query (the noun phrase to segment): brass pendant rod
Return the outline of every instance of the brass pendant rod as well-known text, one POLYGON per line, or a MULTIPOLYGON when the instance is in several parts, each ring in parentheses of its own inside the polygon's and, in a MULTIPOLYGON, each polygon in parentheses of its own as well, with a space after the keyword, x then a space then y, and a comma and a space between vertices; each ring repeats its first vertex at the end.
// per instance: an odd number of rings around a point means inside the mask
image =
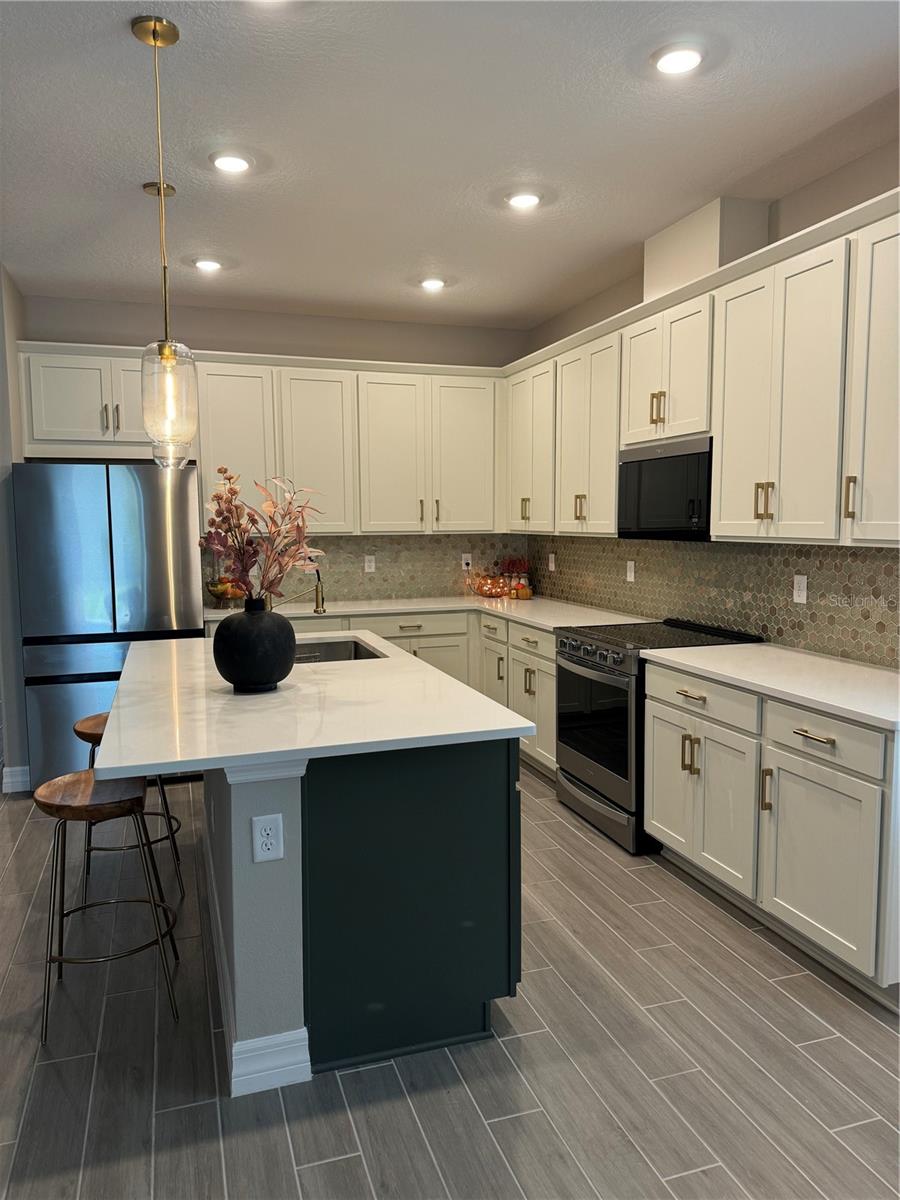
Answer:
POLYGON ((155 83, 157 148, 159 195, 159 226, 162 285, 162 294, 164 325, 164 339, 167 343, 170 338, 169 295, 168 265, 166 243, 165 196, 165 181, 164 177, 159 65, 158 59, 159 45, 159 30, 154 26, 153 33, 154 77, 155 83))

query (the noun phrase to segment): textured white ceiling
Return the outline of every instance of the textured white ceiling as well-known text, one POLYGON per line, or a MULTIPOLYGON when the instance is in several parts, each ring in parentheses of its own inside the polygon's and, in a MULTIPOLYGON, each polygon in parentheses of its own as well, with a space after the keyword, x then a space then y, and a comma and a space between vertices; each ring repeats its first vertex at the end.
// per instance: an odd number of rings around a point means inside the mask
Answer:
MULTIPOLYGON (((522 328, 531 326, 634 270, 634 245, 897 86, 897 7, 893 3, 845 2, 573 3, 218 3, 163 3, 157 11, 180 24, 183 41, 161 56, 168 172, 179 192, 169 207, 173 286, 181 303, 522 328), (690 36, 703 40, 708 59, 692 77, 668 80, 647 66, 652 50, 690 36), (228 179, 209 167, 210 151, 241 148, 258 160, 253 174, 228 179), (512 214, 501 201, 510 188, 528 185, 552 201, 530 215, 512 214), (212 278, 201 277, 188 263, 203 254, 235 264, 212 278), (441 295, 428 297, 413 285, 434 272, 452 283, 441 295)), ((157 291, 155 209, 139 185, 155 176, 150 52, 131 36, 129 23, 141 4, 69 2, 0 4, 2 258, 25 294, 151 300, 157 291)))

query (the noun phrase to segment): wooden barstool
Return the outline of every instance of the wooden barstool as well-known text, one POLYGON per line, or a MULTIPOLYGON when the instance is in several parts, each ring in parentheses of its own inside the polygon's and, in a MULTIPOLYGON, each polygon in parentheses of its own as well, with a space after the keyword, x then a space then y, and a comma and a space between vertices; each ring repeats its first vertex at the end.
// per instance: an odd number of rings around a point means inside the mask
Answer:
POLYGON ((47 1040, 51 970, 53 962, 57 964, 57 978, 62 979, 64 964, 104 963, 136 954, 154 946, 158 948, 174 1020, 179 1020, 172 978, 163 939, 168 937, 175 962, 179 957, 173 931, 177 919, 175 911, 165 900, 144 815, 146 780, 141 778, 103 781, 96 781, 92 769, 69 774, 47 781, 34 792, 34 802, 43 813, 56 819, 53 842, 41 1034, 42 1045, 47 1040), (71 820, 94 824, 121 818, 131 818, 134 828, 146 886, 147 897, 94 900, 65 909, 66 827, 71 820), (106 905, 149 904, 153 919, 156 937, 137 946, 115 953, 90 957, 64 956, 63 951, 65 920, 75 913, 106 905), (56 928, 56 950, 54 954, 54 924, 56 928), (165 925, 161 924, 160 913, 166 917, 165 925))
MULTIPOLYGON (((176 837, 181 828, 180 818, 172 817, 162 776, 156 776, 155 780, 161 803, 161 810, 145 810, 144 816, 161 816, 165 825, 166 833, 150 841, 152 845, 169 840, 180 896, 184 898, 185 892, 176 837)), ((81 718, 72 727, 76 736, 90 746, 88 762, 89 769, 93 769, 97 751, 105 731, 109 713, 103 712, 81 718)), ((136 845, 118 846, 94 846, 92 842, 92 824, 89 820, 85 825, 84 866, 82 885, 82 903, 87 902, 87 890, 92 854, 99 852, 122 851, 136 849, 136 845)))

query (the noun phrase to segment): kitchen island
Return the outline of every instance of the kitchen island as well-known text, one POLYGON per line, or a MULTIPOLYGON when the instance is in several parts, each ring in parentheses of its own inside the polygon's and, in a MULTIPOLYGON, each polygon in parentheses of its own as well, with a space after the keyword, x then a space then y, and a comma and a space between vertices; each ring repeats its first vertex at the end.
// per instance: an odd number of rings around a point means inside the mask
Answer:
MULTIPOLYGON (((372 633, 353 631, 326 634, 339 661, 300 662, 274 693, 237 696, 214 668, 211 641, 193 638, 131 644, 95 766, 98 779, 202 771, 206 814, 205 847, 213 930, 233 1096, 308 1079, 313 1071, 490 1035, 490 999, 513 994, 520 974, 518 743, 535 729, 529 722, 372 633), (281 818, 283 858, 254 862, 253 818, 281 818)), ((299 635, 298 655, 315 650, 323 636, 299 635)))

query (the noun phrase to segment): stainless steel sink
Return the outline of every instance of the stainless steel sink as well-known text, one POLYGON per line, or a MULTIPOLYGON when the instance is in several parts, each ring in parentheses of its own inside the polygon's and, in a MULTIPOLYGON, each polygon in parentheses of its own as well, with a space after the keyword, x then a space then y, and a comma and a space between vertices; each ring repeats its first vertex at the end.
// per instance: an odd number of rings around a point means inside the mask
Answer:
POLYGON ((348 661, 378 658, 382 656, 360 641, 351 638, 330 640, 312 641, 303 640, 297 642, 295 653, 295 664, 312 664, 326 662, 348 661))

